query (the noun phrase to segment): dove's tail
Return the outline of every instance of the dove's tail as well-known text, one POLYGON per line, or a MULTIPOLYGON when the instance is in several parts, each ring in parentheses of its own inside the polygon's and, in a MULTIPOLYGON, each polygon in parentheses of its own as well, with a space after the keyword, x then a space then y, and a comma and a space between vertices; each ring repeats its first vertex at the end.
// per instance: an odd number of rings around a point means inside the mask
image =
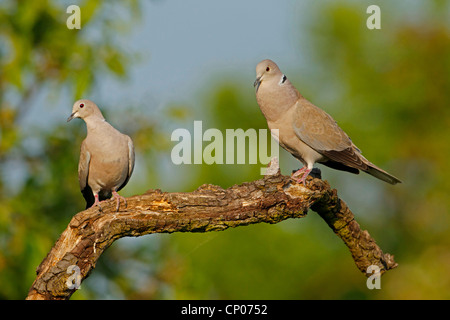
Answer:
POLYGON ((373 176, 377 178, 393 185, 394 185, 401 182, 399 179, 383 170, 372 164, 368 164, 368 169, 364 171, 373 176))
POLYGON ((86 209, 90 208, 93 204, 94 204, 95 200, 92 190, 88 184, 82 191, 81 189, 82 194, 86 201, 86 209))

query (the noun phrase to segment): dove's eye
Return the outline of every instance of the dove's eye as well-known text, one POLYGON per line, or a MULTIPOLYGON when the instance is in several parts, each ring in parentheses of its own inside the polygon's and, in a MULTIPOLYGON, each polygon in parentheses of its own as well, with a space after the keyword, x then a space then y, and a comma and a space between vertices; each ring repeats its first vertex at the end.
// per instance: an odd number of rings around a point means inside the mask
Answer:
POLYGON ((266 70, 266 72, 269 72, 270 71, 270 67, 267 67, 266 70))
POLYGON ((82 102, 79 106, 81 107, 79 108, 83 108, 84 106, 84 104, 82 102))

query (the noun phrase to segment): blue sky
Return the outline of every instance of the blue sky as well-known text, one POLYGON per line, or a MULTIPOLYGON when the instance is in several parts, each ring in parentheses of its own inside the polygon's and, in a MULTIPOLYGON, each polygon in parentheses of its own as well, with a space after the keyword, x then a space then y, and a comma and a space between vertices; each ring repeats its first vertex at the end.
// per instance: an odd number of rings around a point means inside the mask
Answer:
MULTIPOLYGON (((130 82, 125 85, 138 97, 147 97, 157 104, 164 104, 171 101, 182 101, 191 100, 196 92, 209 81, 212 74, 224 72, 228 74, 235 71, 239 72, 252 90, 252 85, 255 75, 255 66, 261 60, 269 57, 282 63, 292 64, 296 58, 295 41, 294 37, 297 32, 293 32, 293 10, 296 1, 251 0, 251 1, 171 0, 144 2, 142 22, 135 28, 131 37, 121 38, 119 42, 137 51, 145 58, 133 67, 130 82)), ((106 96, 114 83, 105 82, 102 92, 106 96)), ((127 99, 127 90, 118 90, 117 99, 127 99)))

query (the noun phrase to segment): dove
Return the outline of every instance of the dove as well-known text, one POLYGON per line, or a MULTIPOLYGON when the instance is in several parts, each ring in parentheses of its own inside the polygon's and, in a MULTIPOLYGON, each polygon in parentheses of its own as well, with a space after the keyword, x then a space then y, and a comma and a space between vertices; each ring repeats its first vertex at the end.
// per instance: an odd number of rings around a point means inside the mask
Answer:
POLYGON ((78 167, 78 178, 81 191, 86 201, 86 210, 92 206, 98 206, 101 212, 100 201, 112 198, 117 199, 116 211, 119 211, 120 201, 121 198, 127 206, 126 199, 117 193, 127 184, 133 172, 135 161, 134 145, 130 137, 120 132, 108 123, 95 103, 86 99, 75 101, 71 114, 66 121, 68 122, 75 118, 80 118, 85 121, 87 129, 87 135, 81 145, 80 155, 78 167))
POLYGON ((256 68, 256 79, 254 83, 257 102, 263 114, 274 137, 282 147, 303 163, 303 167, 292 174, 292 179, 304 184, 315 163, 319 163, 332 168, 357 174, 361 170, 381 180, 394 185, 402 181, 387 172, 376 166, 365 158, 346 133, 340 128, 335 120, 327 113, 303 97, 280 70, 275 62, 267 59, 260 62, 256 68))

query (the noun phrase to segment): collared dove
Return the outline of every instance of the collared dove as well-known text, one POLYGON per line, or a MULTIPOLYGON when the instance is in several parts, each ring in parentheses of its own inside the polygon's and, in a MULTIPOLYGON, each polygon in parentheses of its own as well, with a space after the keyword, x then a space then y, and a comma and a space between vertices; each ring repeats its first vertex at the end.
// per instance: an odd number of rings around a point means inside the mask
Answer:
POLYGON ((119 209, 121 198, 127 206, 126 199, 117 193, 128 183, 134 168, 135 156, 133 143, 130 137, 121 133, 108 123, 95 103, 87 99, 83 99, 75 102, 72 109, 72 113, 67 120, 67 123, 74 118, 80 118, 84 120, 87 127, 87 137, 82 141, 78 170, 78 178, 81 191, 86 201, 86 209, 92 206, 97 206, 101 209, 99 202, 103 200, 108 199, 112 196, 117 200, 117 212, 119 209))
POLYGON ((306 178, 313 168, 314 163, 318 162, 334 169, 346 171, 357 174, 361 170, 392 185, 402 181, 376 166, 366 159, 345 132, 339 127, 334 119, 328 114, 314 105, 303 97, 280 70, 272 60, 263 60, 256 66, 256 73, 257 77, 254 83, 256 90, 256 98, 260 108, 267 121, 269 129, 274 133, 277 128, 279 136, 275 136, 281 146, 303 163, 304 167, 294 173, 291 177, 299 183, 305 183, 306 178))

